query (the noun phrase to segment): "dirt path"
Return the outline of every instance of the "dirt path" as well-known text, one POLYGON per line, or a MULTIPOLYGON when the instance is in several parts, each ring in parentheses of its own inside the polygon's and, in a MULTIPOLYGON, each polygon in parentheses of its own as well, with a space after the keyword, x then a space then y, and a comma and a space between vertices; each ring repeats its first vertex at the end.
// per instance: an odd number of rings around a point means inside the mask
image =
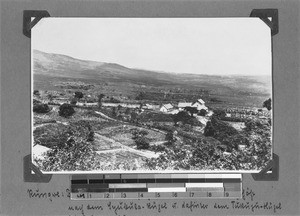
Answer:
MULTIPOLYGON (((143 151, 137 150, 122 144, 121 143, 116 141, 112 139, 101 135, 96 132, 95 135, 101 137, 101 139, 105 140, 114 144, 120 147, 119 150, 125 150, 136 154, 144 157, 151 158, 156 158, 160 155, 153 153, 155 152, 147 151, 143 151)), ((105 151, 100 151, 102 153, 104 153, 108 151, 113 151, 111 150, 103 150, 105 151)), ((115 151, 118 149, 114 149, 115 151)))
POLYGON ((125 151, 121 148, 118 149, 106 150, 95 151, 99 154, 104 153, 104 154, 107 153, 116 153, 121 151, 125 151))
POLYGON ((69 123, 67 122, 55 121, 57 122, 51 122, 38 124, 33 126, 33 130, 34 130, 38 128, 42 127, 46 125, 53 124, 58 124, 69 125, 69 123))
POLYGON ((156 142, 150 142, 150 145, 162 145, 168 142, 166 141, 158 141, 156 142))
POLYGON ((119 121, 108 116, 101 112, 97 111, 95 111, 95 113, 100 115, 101 117, 114 121, 119 121))

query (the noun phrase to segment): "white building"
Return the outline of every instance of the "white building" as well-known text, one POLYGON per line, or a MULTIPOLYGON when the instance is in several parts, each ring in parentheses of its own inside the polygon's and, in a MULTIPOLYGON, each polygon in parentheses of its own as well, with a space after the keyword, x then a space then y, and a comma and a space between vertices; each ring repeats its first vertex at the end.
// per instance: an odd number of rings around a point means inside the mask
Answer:
POLYGON ((202 99, 198 99, 197 101, 193 103, 189 102, 179 102, 178 104, 178 108, 180 111, 187 107, 196 107, 199 112, 202 108, 203 109, 207 111, 208 111, 208 109, 205 105, 205 103, 202 99))
POLYGON ((188 102, 179 102, 178 104, 178 108, 181 112, 185 107, 191 107, 192 105, 192 103, 188 102))
POLYGON ((199 112, 202 108, 203 109, 207 111, 208 111, 208 109, 205 105, 205 102, 201 99, 199 99, 191 105, 193 106, 191 107, 196 107, 199 112))
POLYGON ((174 108, 172 104, 168 103, 170 104, 165 104, 161 106, 160 111, 163 112, 167 112, 165 113, 172 111, 173 107, 174 108))

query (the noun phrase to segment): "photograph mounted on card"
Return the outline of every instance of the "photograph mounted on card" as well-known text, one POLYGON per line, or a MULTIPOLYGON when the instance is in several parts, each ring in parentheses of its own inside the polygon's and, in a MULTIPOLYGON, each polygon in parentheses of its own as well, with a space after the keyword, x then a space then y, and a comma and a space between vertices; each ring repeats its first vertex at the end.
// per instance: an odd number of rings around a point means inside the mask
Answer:
POLYGON ((272 159, 272 133, 273 129, 272 108, 272 48, 270 27, 258 17, 242 18, 66 18, 44 17, 31 29, 32 119, 32 163, 43 173, 164 173, 230 172, 259 173, 272 159))

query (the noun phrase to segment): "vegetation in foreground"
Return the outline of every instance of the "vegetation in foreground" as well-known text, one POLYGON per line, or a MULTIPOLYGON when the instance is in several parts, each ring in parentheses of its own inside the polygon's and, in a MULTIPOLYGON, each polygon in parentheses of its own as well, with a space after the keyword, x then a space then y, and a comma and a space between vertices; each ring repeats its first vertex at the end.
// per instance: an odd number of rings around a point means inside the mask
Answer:
MULTIPOLYGON (((52 149, 45 154, 43 159, 35 158, 35 162, 42 171, 109 170, 211 170, 257 170, 262 168, 271 158, 271 133, 271 128, 270 121, 263 119, 247 120, 243 129, 239 131, 220 119, 218 112, 212 116, 210 121, 206 125, 202 133, 193 132, 193 123, 192 118, 185 115, 181 118, 175 117, 172 124, 156 123, 149 129, 140 127, 143 121, 139 122, 127 122, 128 128, 133 127, 129 125, 136 125, 138 129, 127 129, 126 133, 130 132, 131 139, 134 144, 134 149, 144 151, 156 152, 159 156, 156 158, 151 158, 143 157, 132 152, 120 151, 117 153, 101 153, 96 146, 100 144, 95 136, 95 131, 104 130, 112 131, 109 127, 119 127, 118 133, 125 134, 124 123, 109 121, 105 121, 95 114, 94 110, 83 110, 76 108, 71 115, 60 116, 60 109, 56 109, 57 113, 53 116, 55 111, 50 107, 49 113, 37 113, 35 117, 43 115, 50 115, 55 122, 43 123, 41 127, 36 127, 34 131, 34 145, 39 144, 52 149), (165 141, 158 145, 151 145, 148 131, 155 129, 165 132, 165 141), (76 116, 76 112, 83 112, 81 116, 86 116, 86 119, 79 120, 76 116), (97 116, 98 120, 91 121, 89 118, 97 116), (65 122, 55 121, 54 119, 60 120, 64 119, 65 122), (243 149, 239 148, 243 145, 243 149)), ((107 138, 114 138, 113 133, 107 138)))

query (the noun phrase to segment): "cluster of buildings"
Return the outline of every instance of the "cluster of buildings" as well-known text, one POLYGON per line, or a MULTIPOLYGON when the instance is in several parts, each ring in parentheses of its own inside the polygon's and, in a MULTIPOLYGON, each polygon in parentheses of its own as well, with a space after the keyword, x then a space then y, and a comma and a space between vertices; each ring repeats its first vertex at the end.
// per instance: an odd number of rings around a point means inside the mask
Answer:
POLYGON ((224 111, 226 112, 226 116, 224 117, 235 118, 250 118, 248 119, 255 118, 269 118, 271 114, 271 112, 265 108, 228 108, 224 111))
POLYGON ((172 105, 171 103, 165 104, 164 104, 160 107, 160 111, 165 113, 172 114, 177 114, 178 112, 183 110, 188 107, 194 107, 199 111, 203 109, 206 111, 208 111, 208 109, 205 103, 202 99, 198 99, 197 101, 193 102, 180 102, 176 105, 172 105))

